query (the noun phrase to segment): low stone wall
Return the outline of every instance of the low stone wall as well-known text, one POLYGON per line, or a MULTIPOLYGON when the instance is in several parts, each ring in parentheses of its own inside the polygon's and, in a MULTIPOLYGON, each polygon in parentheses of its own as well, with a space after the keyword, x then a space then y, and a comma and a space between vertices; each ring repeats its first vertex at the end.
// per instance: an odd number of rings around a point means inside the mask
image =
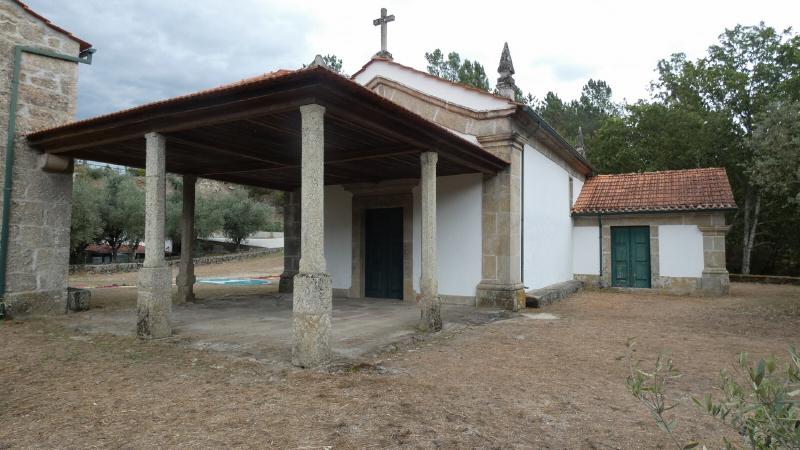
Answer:
POLYGON ((598 275, 584 274, 575 274, 574 279, 583 283, 584 287, 588 289, 612 289, 621 291, 636 292, 641 292, 648 291, 654 293, 677 295, 681 296, 686 295, 702 296, 705 295, 714 295, 704 292, 701 288, 702 278, 686 277, 673 277, 657 276, 652 278, 651 289, 637 288, 612 287, 598 275))
POLYGON ((800 285, 800 277, 781 276, 759 275, 730 274, 730 281, 735 282, 763 283, 770 284, 779 284, 800 285))
MULTIPOLYGON (((194 258, 194 266, 213 264, 218 264, 228 262, 261 257, 282 252, 283 248, 268 249, 214 256, 210 256, 194 258)), ((121 263, 117 264, 81 265, 70 265, 69 273, 99 273, 103 274, 112 273, 131 272, 139 270, 142 266, 142 263, 121 263)), ((176 259, 167 261, 168 266, 178 265, 180 259, 176 259)))

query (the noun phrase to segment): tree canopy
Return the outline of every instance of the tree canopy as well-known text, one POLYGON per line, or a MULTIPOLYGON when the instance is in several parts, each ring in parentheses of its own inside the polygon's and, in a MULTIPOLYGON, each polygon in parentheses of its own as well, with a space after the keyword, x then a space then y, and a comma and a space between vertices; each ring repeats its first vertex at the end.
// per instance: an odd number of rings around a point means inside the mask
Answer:
POLYGON ((489 82, 483 65, 476 61, 471 61, 467 58, 462 62, 460 55, 456 52, 450 52, 445 60, 443 52, 438 48, 429 53, 425 52, 425 57, 428 63, 427 68, 429 74, 452 81, 472 86, 485 91, 490 91, 489 82))

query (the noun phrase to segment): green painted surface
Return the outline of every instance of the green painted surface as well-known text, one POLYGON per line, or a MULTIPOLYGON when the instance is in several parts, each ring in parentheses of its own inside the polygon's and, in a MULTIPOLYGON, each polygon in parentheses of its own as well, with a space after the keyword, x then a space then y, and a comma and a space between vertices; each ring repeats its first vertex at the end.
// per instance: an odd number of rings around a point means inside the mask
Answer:
POLYGON ((651 287, 650 251, 650 244, 649 227, 611 227, 612 275, 612 286, 625 287, 647 288, 651 287))
POLYGON ((403 299, 403 208, 366 209, 365 220, 365 296, 373 298, 384 298, 403 299))

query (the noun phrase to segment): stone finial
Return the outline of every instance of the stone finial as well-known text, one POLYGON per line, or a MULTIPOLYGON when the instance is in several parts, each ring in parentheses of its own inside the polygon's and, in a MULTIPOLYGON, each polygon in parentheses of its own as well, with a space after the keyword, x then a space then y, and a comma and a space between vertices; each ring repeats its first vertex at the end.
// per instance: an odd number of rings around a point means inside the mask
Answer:
POLYGON ((322 67, 328 69, 329 69, 322 56, 318 54, 317 54, 311 64, 309 64, 308 68, 322 67))
POLYGON ((513 76, 512 76, 515 72, 508 45, 506 41, 502 52, 498 68, 498 72, 500 76, 497 80, 497 86, 496 88, 499 94, 512 100, 515 100, 517 90, 513 76))
POLYGON ((506 42, 502 51, 500 62, 497 71, 502 76, 509 76, 515 74, 515 71, 513 66, 513 62, 511 57, 509 48, 507 42, 506 42))
POLYGON ((585 157, 586 155, 586 151, 584 142, 584 138, 581 125, 580 127, 579 125, 578 134, 576 140, 576 149, 578 153, 585 157))

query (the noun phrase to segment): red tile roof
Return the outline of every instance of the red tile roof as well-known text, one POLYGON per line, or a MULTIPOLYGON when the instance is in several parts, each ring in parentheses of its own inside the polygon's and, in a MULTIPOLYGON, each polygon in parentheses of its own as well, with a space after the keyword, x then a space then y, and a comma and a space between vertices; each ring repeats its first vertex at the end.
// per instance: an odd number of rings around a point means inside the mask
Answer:
POLYGON ((279 69, 274 71, 251 77, 190 93, 152 102, 129 108, 105 114, 71 122, 57 126, 33 131, 28 135, 34 135, 40 132, 57 129, 74 127, 84 124, 121 117, 134 113, 142 111, 152 111, 162 107, 179 103, 183 101, 215 94, 222 93, 251 85, 256 85, 266 80, 277 79, 293 73, 309 70, 308 68, 295 70, 279 69))
POLYGON ((726 172, 724 168, 703 168, 695 169, 594 176, 587 179, 572 209, 572 214, 581 215, 644 212, 667 212, 735 209, 736 206, 726 172))
POLYGON ((64 34, 69 38, 77 42, 81 51, 91 48, 91 44, 79 38, 68 31, 56 25, 46 18, 34 11, 28 6, 20 0, 13 0, 15 3, 28 13, 41 21, 50 28, 60 33, 64 34))

